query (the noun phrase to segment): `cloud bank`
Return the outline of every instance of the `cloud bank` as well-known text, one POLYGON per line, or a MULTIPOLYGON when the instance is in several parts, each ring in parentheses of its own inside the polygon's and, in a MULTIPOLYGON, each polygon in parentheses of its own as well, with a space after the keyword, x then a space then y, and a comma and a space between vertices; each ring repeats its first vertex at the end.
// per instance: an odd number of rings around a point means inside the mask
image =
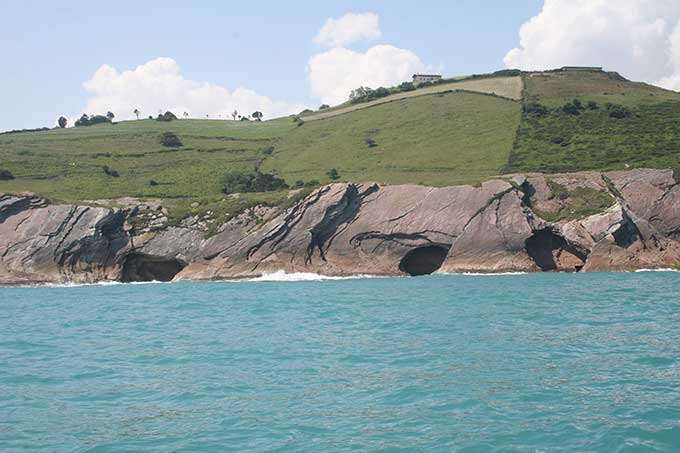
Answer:
POLYGON ((234 109, 246 116, 257 110, 263 112, 266 119, 298 112, 306 107, 302 104, 274 100, 246 88, 237 88, 232 91, 213 83, 185 79, 176 61, 170 58, 155 58, 133 69, 120 72, 108 65, 103 65, 83 85, 89 96, 83 112, 91 114, 102 114, 108 111, 113 111, 118 119, 134 119, 133 109, 139 109, 144 117, 158 114, 160 110, 164 111, 169 110, 180 116, 186 111, 192 117, 229 118, 234 109))
POLYGON ((381 32, 379 28, 379 19, 377 14, 369 12, 359 14, 349 13, 339 18, 328 18, 314 39, 314 43, 329 47, 336 47, 345 46, 360 41, 365 40, 369 41, 377 39, 381 36, 381 32))
POLYGON ((545 0, 542 11, 521 26, 519 33, 520 45, 507 53, 504 59, 506 67, 530 70, 552 68, 567 65, 589 65, 604 66, 610 70, 615 70, 634 80, 642 80, 676 90, 680 90, 680 0, 545 0))
POLYGON ((351 90, 361 86, 369 86, 373 88, 380 86, 391 86, 410 79, 413 73, 425 70, 425 65, 415 53, 389 45, 376 45, 363 53, 344 48, 337 48, 315 55, 310 58, 307 69, 311 87, 312 95, 320 98, 323 103, 330 104, 336 104, 346 101, 351 90))
POLYGON ((329 18, 314 39, 315 42, 326 45, 333 48, 312 56, 308 61, 307 73, 310 84, 311 94, 326 104, 337 104, 346 101, 351 90, 361 86, 376 88, 380 86, 391 86, 411 79, 412 73, 424 71, 427 67, 417 55, 412 51, 385 44, 376 45, 363 52, 350 49, 345 46, 359 41, 376 39, 381 36, 378 17, 375 13, 354 14, 350 13, 338 19, 329 18))

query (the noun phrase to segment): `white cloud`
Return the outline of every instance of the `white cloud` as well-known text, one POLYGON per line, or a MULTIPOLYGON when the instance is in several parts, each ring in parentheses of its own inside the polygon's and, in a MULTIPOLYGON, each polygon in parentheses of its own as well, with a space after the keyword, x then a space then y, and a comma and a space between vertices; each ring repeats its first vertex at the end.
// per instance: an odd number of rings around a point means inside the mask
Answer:
POLYGON ((609 70, 615 70, 632 79, 657 83, 669 88, 680 89, 680 0, 545 0, 542 11, 523 25, 520 30, 520 45, 508 52, 504 59, 506 67, 525 69, 545 69, 568 65, 591 65, 604 66, 609 70))
POLYGON ((258 110, 263 112, 266 119, 298 112, 305 108, 305 105, 273 100, 249 89, 241 87, 231 91, 221 86, 206 82, 190 80, 183 77, 176 61, 170 58, 155 58, 133 69, 120 72, 108 65, 102 65, 83 86, 89 94, 86 106, 82 111, 91 114, 102 114, 112 110, 118 119, 134 119, 133 109, 138 108, 144 117, 158 114, 159 110, 170 110, 179 116, 186 110, 192 117, 229 118, 234 109, 245 115, 258 110))
POLYGON ((380 37, 379 20, 377 14, 368 12, 359 14, 348 13, 339 18, 329 18, 320 30, 314 40, 315 43, 330 47, 336 47, 345 46, 363 40, 371 41, 380 37))
POLYGON ((425 70, 426 66, 415 53, 389 45, 376 45, 363 53, 344 48, 335 48, 311 57, 308 63, 307 71, 313 95, 320 98, 322 103, 335 104, 346 101, 351 90, 361 86, 368 86, 374 88, 381 86, 391 86, 410 79, 413 73, 425 70))

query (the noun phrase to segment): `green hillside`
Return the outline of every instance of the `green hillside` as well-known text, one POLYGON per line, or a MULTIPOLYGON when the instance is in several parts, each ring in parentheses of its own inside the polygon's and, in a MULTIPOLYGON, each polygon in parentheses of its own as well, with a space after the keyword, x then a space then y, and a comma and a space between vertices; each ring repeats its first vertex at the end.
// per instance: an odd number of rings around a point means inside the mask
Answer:
POLYGON ((613 73, 557 73, 542 75, 525 75, 525 89, 522 120, 506 171, 568 172, 594 169, 603 170, 636 167, 680 167, 680 94, 642 83, 630 82, 613 73))
POLYGON ((680 168, 680 94, 644 84, 629 82, 614 73, 576 73, 550 72, 515 77, 487 77, 463 82, 388 96, 376 104, 354 109, 331 109, 332 115, 311 114, 262 122, 203 120, 143 120, 48 131, 0 134, 0 171, 7 170, 15 179, 0 181, 0 192, 33 191, 56 200, 73 201, 112 199, 123 197, 163 198, 178 219, 190 211, 211 210, 231 214, 253 203, 288 204, 288 190, 227 196, 222 190, 225 174, 240 175, 271 174, 284 179, 288 185, 309 188, 330 181, 328 170, 336 169, 340 180, 441 185, 478 182, 488 177, 514 171, 540 171, 549 172, 610 169, 646 166, 680 168), (168 147, 159 142, 163 133, 175 133, 182 146, 168 147))

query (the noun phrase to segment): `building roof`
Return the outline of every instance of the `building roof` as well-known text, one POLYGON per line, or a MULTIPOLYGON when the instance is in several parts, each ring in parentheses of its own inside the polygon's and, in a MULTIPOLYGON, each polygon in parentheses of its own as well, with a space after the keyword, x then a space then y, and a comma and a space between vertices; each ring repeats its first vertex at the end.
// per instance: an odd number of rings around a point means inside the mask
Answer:
POLYGON ((442 77, 441 75, 437 74, 413 74, 413 77, 442 77))

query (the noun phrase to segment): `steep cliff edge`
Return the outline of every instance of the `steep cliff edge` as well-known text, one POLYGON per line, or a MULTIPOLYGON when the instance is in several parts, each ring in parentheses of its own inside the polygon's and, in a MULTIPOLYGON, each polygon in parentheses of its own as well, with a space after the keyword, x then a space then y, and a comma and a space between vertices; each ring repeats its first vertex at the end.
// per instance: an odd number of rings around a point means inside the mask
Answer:
POLYGON ((674 267, 680 263, 680 191, 671 171, 643 169, 623 172, 542 175, 536 174, 514 175, 485 182, 479 186, 428 187, 411 185, 390 186, 344 183, 323 186, 283 213, 268 207, 253 208, 223 224, 210 239, 189 221, 177 226, 166 226, 161 206, 140 205, 115 209, 88 206, 52 205, 35 196, 0 195, 0 284, 247 278, 281 270, 288 272, 315 272, 328 275, 420 275, 436 272, 589 271, 674 267))

